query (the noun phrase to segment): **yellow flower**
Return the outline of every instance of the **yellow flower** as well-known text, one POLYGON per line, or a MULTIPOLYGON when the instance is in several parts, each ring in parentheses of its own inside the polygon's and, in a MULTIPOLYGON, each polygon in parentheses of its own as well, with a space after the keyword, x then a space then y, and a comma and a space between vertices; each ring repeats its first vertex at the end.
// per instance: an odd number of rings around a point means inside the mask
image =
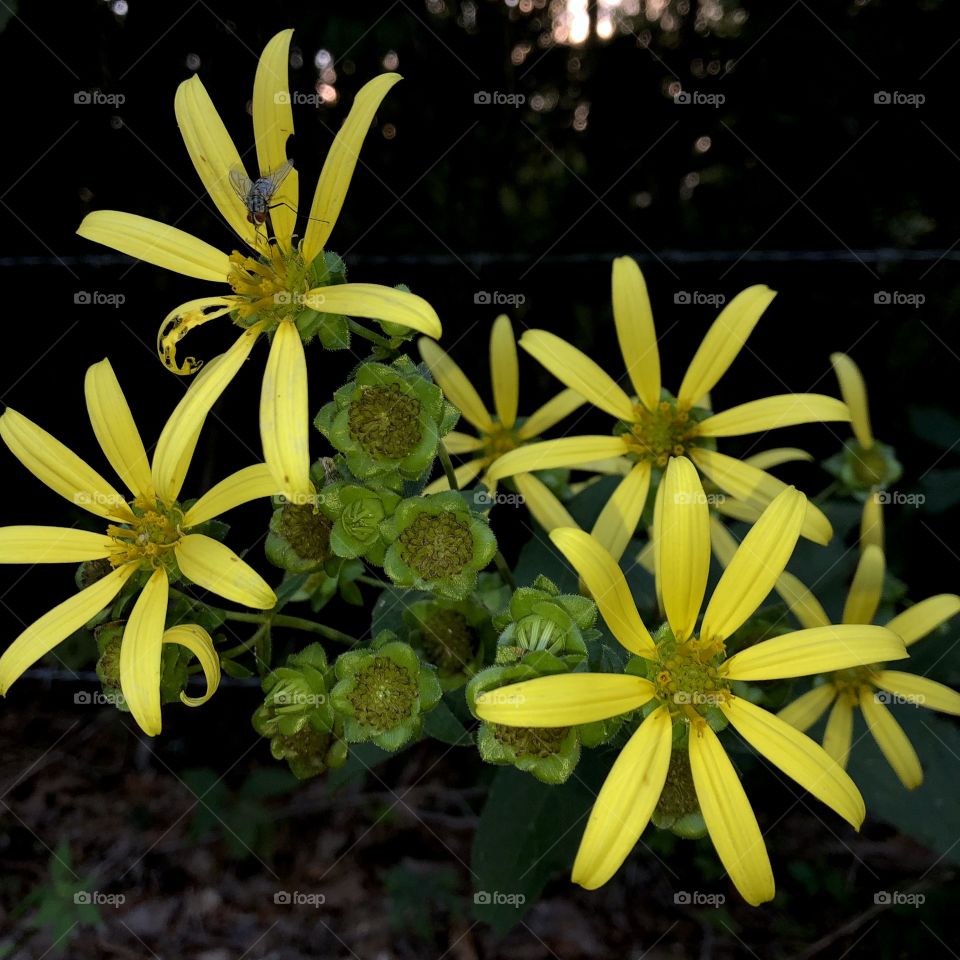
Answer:
MULTIPOLYGON (((907 789, 914 789, 922 783, 923 772, 914 748, 884 702, 899 701, 960 716, 960 694, 940 683, 911 673, 887 670, 882 663, 876 663, 832 672, 819 684, 784 708, 778 715, 798 729, 807 730, 831 707, 823 740, 824 749, 842 766, 846 766, 851 748, 854 710, 859 705, 867 726, 894 772, 907 789)), ((884 554, 875 544, 868 544, 862 552, 843 611, 843 624, 869 624, 873 621, 881 598, 885 568, 884 554)), ((955 615, 960 611, 960 596, 941 594, 927 599, 900 613, 885 625, 909 647, 955 615)), ((821 628, 830 623, 826 613, 811 592, 795 576, 784 573, 776 588, 804 627, 821 628)))
MULTIPOLYGON (((306 358, 296 320, 307 308, 321 314, 347 315, 395 323, 439 338, 442 329, 434 309, 420 296, 368 282, 325 285, 328 274, 323 251, 341 210, 365 135, 384 96, 401 77, 388 72, 362 87, 326 158, 316 189, 302 243, 294 243, 298 190, 297 170, 290 170, 273 193, 267 220, 275 234, 271 243, 261 225, 250 221, 247 205, 230 179, 243 169, 241 157, 198 76, 181 83, 175 97, 175 111, 185 145, 212 202, 252 253, 225 253, 183 231, 151 219, 116 211, 99 211, 86 216, 77 234, 156 265, 201 280, 230 285, 232 293, 196 298, 171 311, 160 326, 157 348, 166 367, 179 374, 194 373, 201 365, 193 358, 177 362, 177 344, 191 329, 225 314, 254 335, 240 338, 219 360, 216 377, 207 383, 214 401, 240 368, 261 332, 273 338, 261 392, 260 419, 264 456, 283 490, 291 499, 311 497, 306 358)), ((284 30, 269 41, 257 66, 252 107, 259 176, 267 177, 286 165, 286 140, 294 132, 287 75, 288 51, 293 30, 284 30)))
MULTIPOLYGON (((502 315, 495 320, 491 332, 489 351, 492 388, 495 414, 489 413, 477 391, 460 368, 443 349, 430 339, 421 338, 419 345, 421 355, 444 394, 461 412, 464 419, 475 428, 477 437, 454 431, 443 439, 448 452, 455 454, 474 454, 473 458, 455 469, 455 475, 459 485, 464 488, 479 475, 490 490, 495 492, 495 482, 489 479, 490 466, 507 453, 528 443, 585 403, 584 398, 572 390, 564 390, 523 420, 518 420, 519 390, 519 368, 515 337, 509 317, 502 315)), ((563 505, 539 479, 531 474, 519 473, 512 478, 529 511, 546 530, 576 524, 563 505)), ((426 488, 426 493, 448 488, 447 479, 443 477, 426 488)))
POLYGON ((45 430, 9 407, 0 418, 0 437, 18 460, 49 488, 108 523, 103 534, 75 528, 27 525, 0 527, 0 563, 75 563, 106 559, 111 571, 28 626, 0 656, 0 692, 4 695, 24 671, 112 602, 127 582, 138 575, 146 582, 127 620, 120 653, 120 687, 133 717, 148 736, 161 731, 160 692, 162 643, 175 641, 197 654, 207 679, 207 695, 199 700, 181 697, 189 705, 201 704, 214 692, 219 681, 219 659, 208 635, 199 626, 180 627, 164 632, 170 576, 179 572, 188 580, 227 599, 253 608, 268 609, 277 603, 271 587, 227 546, 191 529, 244 502, 278 493, 276 481, 265 464, 252 465, 225 478, 185 510, 178 499, 204 421, 194 415, 193 386, 163 428, 150 462, 126 400, 108 359, 89 367, 85 381, 86 405, 93 429, 105 457, 129 491, 129 499, 45 430))
POLYGON ((742 785, 711 724, 720 725, 718 714, 764 757, 858 828, 865 814, 861 796, 848 776, 817 744, 772 714, 734 693, 733 682, 781 679, 854 666, 879 658, 905 658, 903 643, 889 630, 871 626, 829 626, 802 630, 762 642, 727 657, 725 643, 767 596, 791 555, 804 522, 806 498, 789 486, 763 512, 724 572, 696 629, 707 583, 710 559, 708 506, 694 465, 682 456, 668 461, 657 540, 667 622, 653 637, 642 622, 620 568, 601 545, 584 531, 557 529, 550 536, 585 581, 612 635, 643 663, 645 676, 626 674, 571 673, 534 679, 483 694, 477 700, 477 714, 487 722, 532 727, 570 726, 608 718, 643 708, 645 717, 616 760, 594 806, 573 867, 572 880, 590 889, 601 886, 616 872, 641 835, 657 805, 667 778, 673 749, 686 754, 702 816, 721 861, 743 898, 755 906, 774 897, 774 882, 763 839, 742 785))
MULTIPOLYGON (((493 480, 517 473, 554 467, 572 467, 610 457, 627 457, 634 463, 601 512, 592 532, 614 557, 620 558, 643 513, 654 468, 664 468, 671 456, 688 455, 705 477, 734 499, 759 512, 786 486, 761 468, 715 451, 715 440, 802 423, 850 419, 849 411, 839 399, 817 394, 787 394, 768 397, 714 413, 704 407, 704 400, 734 360, 776 292, 758 284, 739 293, 720 313, 694 355, 675 398, 661 388, 660 361, 652 313, 643 276, 636 262, 625 256, 613 261, 613 314, 623 358, 636 396, 631 397, 595 362, 556 335, 543 330, 526 331, 519 344, 568 387, 617 420, 616 435, 564 437, 525 447, 504 456, 489 471, 493 480)), ((807 504, 802 535, 825 545, 833 535, 828 519, 814 505, 807 504)))

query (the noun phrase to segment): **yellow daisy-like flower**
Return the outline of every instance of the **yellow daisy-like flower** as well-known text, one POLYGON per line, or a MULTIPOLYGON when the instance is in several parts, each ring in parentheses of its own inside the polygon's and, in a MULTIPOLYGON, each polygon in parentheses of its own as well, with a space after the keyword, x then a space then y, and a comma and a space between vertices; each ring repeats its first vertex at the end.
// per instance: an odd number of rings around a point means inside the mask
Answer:
MULTIPOLYGON (((453 454, 473 454, 472 459, 456 468, 455 475, 459 485, 464 488, 478 476, 492 492, 496 484, 489 477, 490 467, 505 454, 530 442, 585 403, 585 399, 573 390, 564 390, 524 419, 518 419, 519 397, 519 368, 516 341, 511 322, 505 314, 495 320, 491 332, 489 350, 492 388, 495 412, 490 414, 475 388, 452 358, 431 339, 421 338, 419 345, 421 355, 444 394, 461 412, 464 419, 475 428, 477 436, 455 431, 443 438, 446 449, 453 454)), ((543 482, 531 474, 521 473, 513 476, 513 481, 531 513, 546 530, 575 524, 567 510, 543 482)), ((442 477, 426 488, 426 493, 449 488, 446 477, 442 477)))
MULTIPOLYGON (((688 455, 705 477, 732 498, 759 512, 785 488, 784 483, 759 467, 717 452, 714 440, 803 423, 851 419, 845 404, 836 398, 817 394, 784 394, 749 402, 715 414, 702 404, 736 357, 775 293, 761 284, 742 291, 721 311, 694 355, 675 398, 661 388, 660 363, 653 317, 643 276, 636 262, 627 256, 614 260, 612 277, 613 313, 622 355, 636 396, 630 397, 611 376, 578 349, 544 329, 525 332, 519 344, 567 386, 579 392, 596 407, 618 419, 614 436, 577 436, 545 441, 504 455, 489 471, 492 479, 550 467, 572 467, 610 457, 627 457, 633 465, 599 515, 592 533, 618 559, 637 526, 645 504, 654 468, 664 468, 671 456, 688 455)), ((825 514, 808 502, 802 535, 819 543, 828 543, 833 533, 825 514)))
MULTIPOLYGON (((808 730, 831 707, 823 740, 824 749, 842 766, 846 767, 852 744, 853 716, 856 706, 861 709, 867 726, 889 764, 907 789, 914 789, 922 783, 923 773, 917 754, 885 702, 902 702, 954 715, 960 715, 960 694, 943 684, 911 673, 889 670, 879 662, 829 673, 824 680, 782 710, 779 716, 800 730, 808 730)), ((875 544, 868 544, 862 552, 843 611, 843 624, 871 624, 881 599, 885 568, 884 554, 875 544)), ((960 596, 942 593, 918 603, 899 614, 885 625, 909 647, 960 612, 960 596)), ((811 628, 822 628, 830 622, 823 608, 810 591, 793 575, 785 573, 778 582, 777 589, 801 624, 811 628)))
POLYGON ((755 906, 774 897, 774 880, 762 835, 738 776, 715 731, 719 715, 770 762, 858 828, 865 814, 860 792, 839 765, 817 744, 783 721, 733 691, 734 682, 773 680, 856 666, 879 658, 905 658, 903 642, 890 630, 872 626, 823 626, 769 639, 727 657, 725 643, 766 598, 791 555, 805 520, 806 498, 790 486, 779 494, 756 522, 719 581, 696 630, 711 564, 708 508, 698 474, 690 459, 670 459, 665 475, 657 541, 667 623, 653 637, 642 622, 621 569, 602 546, 584 531, 559 529, 550 536, 588 586, 610 631, 642 664, 645 675, 574 673, 537 678, 485 693, 476 699, 478 716, 489 722, 526 727, 564 727, 596 721, 642 709, 645 717, 614 764, 594 806, 573 867, 572 880, 592 890, 611 878, 638 840, 659 802, 674 753, 687 761, 702 816, 721 861, 743 898, 755 906))
MULTIPOLYGON (((311 312, 359 317, 395 323, 438 338, 441 334, 440 320, 428 302, 408 292, 370 283, 330 283, 323 250, 340 213, 366 133, 384 96, 401 77, 388 72, 362 87, 328 154, 318 181, 302 243, 293 242, 299 184, 296 170, 290 169, 271 193, 265 222, 273 226, 274 236, 269 239, 233 183, 244 170, 239 153, 198 76, 181 83, 176 93, 175 112, 186 147, 210 199, 252 253, 225 253, 183 231, 151 219, 116 211, 99 211, 86 216, 77 234, 144 261, 201 280, 230 285, 231 293, 195 298, 171 311, 160 326, 157 348, 165 365, 177 374, 191 374, 201 366, 194 358, 177 361, 177 345, 191 329, 226 314, 254 336, 242 337, 219 360, 216 377, 207 383, 214 400, 236 374, 261 332, 273 340, 262 386, 260 420, 264 457, 288 498, 311 498, 306 357, 297 321, 311 312)), ((259 176, 266 179, 287 167, 286 140, 294 132, 287 71, 289 45, 293 30, 284 30, 269 41, 257 66, 252 107, 259 176)))
POLYGON ((0 418, 0 437, 18 460, 49 488, 108 523, 103 534, 75 528, 26 525, 0 527, 0 563, 74 563, 106 559, 111 571, 28 626, 0 656, 0 692, 4 695, 24 671, 112 602, 132 577, 140 575, 146 582, 129 615, 122 640, 119 666, 122 693, 136 722, 150 736, 161 733, 160 685, 162 645, 168 641, 184 645, 198 656, 207 680, 207 694, 200 700, 182 696, 184 704, 199 705, 212 695, 219 681, 219 658, 207 633, 193 624, 164 631, 170 576, 180 574, 188 580, 227 599, 253 608, 270 609, 277 598, 262 577, 221 542, 190 530, 244 502, 278 493, 276 481, 265 463, 247 467, 219 482, 187 509, 180 507, 179 496, 204 420, 193 415, 190 391, 166 423, 150 462, 126 400, 109 361, 104 360, 88 368, 85 381, 86 405, 93 429, 104 455, 130 493, 127 497, 45 430, 9 407, 0 418))

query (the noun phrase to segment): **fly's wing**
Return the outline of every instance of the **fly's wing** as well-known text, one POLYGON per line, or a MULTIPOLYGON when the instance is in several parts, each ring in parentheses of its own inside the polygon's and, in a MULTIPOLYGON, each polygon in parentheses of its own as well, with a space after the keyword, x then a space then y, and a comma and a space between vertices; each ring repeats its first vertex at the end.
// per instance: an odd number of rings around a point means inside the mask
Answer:
POLYGON ((293 161, 288 159, 273 171, 264 175, 261 179, 269 181, 269 192, 272 197, 282 182, 293 168, 293 161))
POLYGON ((246 204, 253 183, 242 168, 238 167, 233 167, 228 174, 229 180, 233 188, 242 201, 246 204))

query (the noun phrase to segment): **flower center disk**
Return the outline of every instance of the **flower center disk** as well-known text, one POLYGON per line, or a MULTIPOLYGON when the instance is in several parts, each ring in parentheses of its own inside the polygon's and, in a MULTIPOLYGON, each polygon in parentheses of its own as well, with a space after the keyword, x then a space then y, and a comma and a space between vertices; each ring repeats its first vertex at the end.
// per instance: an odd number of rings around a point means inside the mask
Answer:
POLYGON ((450 513, 446 512, 438 515, 419 514, 410 525, 398 536, 402 556, 405 562, 425 580, 432 581, 454 576, 460 573, 473 557, 473 539, 469 526, 450 513))
POLYGON ((371 455, 383 459, 402 459, 416 447, 422 437, 420 422, 421 405, 419 400, 404 393, 398 384, 365 388, 350 406, 348 417, 350 436, 371 455))

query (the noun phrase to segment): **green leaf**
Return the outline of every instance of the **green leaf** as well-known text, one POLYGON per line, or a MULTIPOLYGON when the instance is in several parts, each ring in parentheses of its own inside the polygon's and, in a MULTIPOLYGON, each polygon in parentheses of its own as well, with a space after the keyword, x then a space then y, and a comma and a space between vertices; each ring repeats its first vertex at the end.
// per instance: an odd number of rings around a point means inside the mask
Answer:
POLYGON ((445 743, 460 746, 471 746, 473 742, 473 737, 451 710, 445 701, 441 701, 435 708, 424 716, 424 734, 445 743))

